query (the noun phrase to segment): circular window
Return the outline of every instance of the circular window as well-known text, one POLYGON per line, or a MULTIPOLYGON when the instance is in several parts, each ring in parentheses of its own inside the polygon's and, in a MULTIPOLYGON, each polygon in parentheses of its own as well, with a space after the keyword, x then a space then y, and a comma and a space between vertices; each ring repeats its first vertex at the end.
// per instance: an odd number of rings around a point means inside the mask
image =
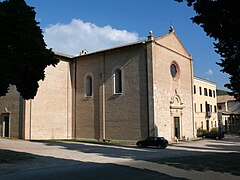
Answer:
POLYGON ((171 64, 171 65, 170 69, 172 77, 175 78, 177 74, 177 68, 176 64, 171 64))

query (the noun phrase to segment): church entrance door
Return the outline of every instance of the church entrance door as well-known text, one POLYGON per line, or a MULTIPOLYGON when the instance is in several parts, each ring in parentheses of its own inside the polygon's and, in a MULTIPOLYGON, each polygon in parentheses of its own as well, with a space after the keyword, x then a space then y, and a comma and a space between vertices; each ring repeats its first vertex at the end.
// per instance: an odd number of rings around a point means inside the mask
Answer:
POLYGON ((180 138, 180 118, 178 117, 174 117, 174 132, 175 138, 176 136, 179 140, 180 138))

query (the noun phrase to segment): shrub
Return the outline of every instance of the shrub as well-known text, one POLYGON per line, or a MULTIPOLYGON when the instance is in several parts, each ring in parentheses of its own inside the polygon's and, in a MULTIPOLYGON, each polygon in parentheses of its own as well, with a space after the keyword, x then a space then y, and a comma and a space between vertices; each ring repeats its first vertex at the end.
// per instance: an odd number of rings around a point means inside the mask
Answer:
POLYGON ((209 130, 206 130, 202 128, 198 128, 197 131, 197 137, 200 137, 209 132, 207 131, 209 130))

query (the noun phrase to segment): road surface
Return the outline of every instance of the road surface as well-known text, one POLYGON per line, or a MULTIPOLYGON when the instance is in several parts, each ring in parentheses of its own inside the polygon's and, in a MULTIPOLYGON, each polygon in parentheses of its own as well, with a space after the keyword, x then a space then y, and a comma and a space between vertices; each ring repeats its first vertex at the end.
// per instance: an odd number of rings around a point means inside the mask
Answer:
POLYGON ((26 153, 34 157, 23 161, 18 161, 14 163, 0 163, 0 179, 25 179, 91 179, 167 179, 205 179, 227 179, 229 180, 240 179, 240 136, 229 136, 227 134, 225 140, 205 140, 193 142, 187 142, 175 144, 164 149, 152 148, 143 148, 120 146, 104 145, 74 142, 32 142, 20 140, 14 140, 0 139, 0 151, 9 151, 22 153, 26 153))

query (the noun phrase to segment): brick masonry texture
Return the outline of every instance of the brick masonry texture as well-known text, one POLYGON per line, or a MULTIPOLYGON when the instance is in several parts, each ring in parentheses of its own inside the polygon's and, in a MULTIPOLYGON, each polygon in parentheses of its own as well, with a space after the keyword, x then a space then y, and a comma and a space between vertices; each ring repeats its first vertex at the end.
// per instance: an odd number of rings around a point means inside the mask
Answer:
POLYGON ((0 107, 1 113, 5 113, 5 107, 9 107, 11 123, 11 136, 26 139, 56 139, 77 138, 92 139, 131 140, 138 140, 153 135, 166 137, 170 142, 174 141, 175 137, 174 117, 179 117, 180 123, 179 129, 180 133, 180 139, 194 137, 193 100, 193 75, 192 60, 189 54, 185 49, 175 33, 173 32, 155 39, 152 37, 148 40, 137 43, 94 53, 71 57, 60 54, 55 54, 61 61, 56 67, 48 67, 46 70, 46 79, 40 85, 37 95, 34 100, 22 101, 15 89, 6 96, 0 99, 0 107), (122 76, 122 94, 114 94, 114 71, 121 68, 122 76), (92 76, 92 97, 86 97, 85 89, 87 76, 92 76), (178 70, 178 78, 171 77, 170 67, 173 62, 177 64, 178 70))

